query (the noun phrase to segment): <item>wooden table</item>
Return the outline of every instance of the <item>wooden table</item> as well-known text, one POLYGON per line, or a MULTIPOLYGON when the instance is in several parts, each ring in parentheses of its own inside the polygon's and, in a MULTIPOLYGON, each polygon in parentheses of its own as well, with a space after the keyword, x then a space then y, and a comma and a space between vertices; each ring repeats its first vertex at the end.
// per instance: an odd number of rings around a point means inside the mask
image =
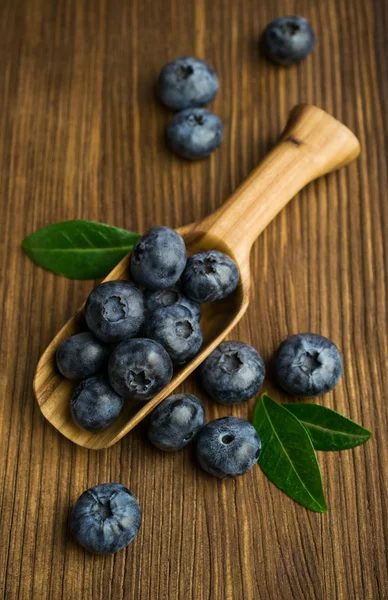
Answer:
MULTIPOLYGON (((0 560, 0 591, 6 599, 238 600, 343 600, 388 598, 386 541, 388 532, 387 311, 386 307, 388 222, 386 144, 388 129, 387 39, 388 5, 378 0, 279 2, 236 1, 174 0, 3 0, 0 24, 1 311, 0 560), (258 467, 236 481, 216 481, 196 468, 189 450, 173 454, 162 454, 145 443, 142 426, 107 451, 89 452, 67 441, 43 419, 31 389, 36 362, 51 338, 92 289, 93 281, 70 281, 35 267, 21 251, 21 240, 32 231, 56 221, 77 218, 97 220, 141 232, 155 223, 176 226, 202 217, 221 204, 276 140, 291 107, 300 101, 318 104, 343 121, 358 134, 363 149, 359 160, 349 168, 310 185, 275 220, 256 243, 252 259, 253 290, 250 311, 231 337, 254 344, 268 363, 280 342, 292 332, 313 331, 332 337, 342 351, 346 370, 338 387, 318 401, 359 421, 374 432, 371 442, 355 450, 319 455, 329 507, 327 515, 314 514, 299 506, 268 482, 258 467), (153 88, 159 69, 168 60, 187 53, 204 57, 217 67, 222 86, 213 107, 226 123, 224 144, 209 160, 188 164, 167 152, 162 131, 171 115, 154 100, 153 88), (85 488, 103 481, 119 481, 129 486, 143 506, 143 524, 138 538, 127 550, 108 558, 86 554, 71 539, 68 527, 68 511, 85 488), (265 24, 274 17, 296 12, 310 19, 320 40, 314 54, 298 67, 276 68, 258 55, 257 39, 265 24)), ((227 414, 231 411, 206 401, 208 419, 227 414)), ((268 377, 264 387, 277 401, 287 399, 268 377)), ((232 410, 236 416, 251 417, 254 401, 232 410)), ((182 389, 200 393, 193 378, 182 389)))

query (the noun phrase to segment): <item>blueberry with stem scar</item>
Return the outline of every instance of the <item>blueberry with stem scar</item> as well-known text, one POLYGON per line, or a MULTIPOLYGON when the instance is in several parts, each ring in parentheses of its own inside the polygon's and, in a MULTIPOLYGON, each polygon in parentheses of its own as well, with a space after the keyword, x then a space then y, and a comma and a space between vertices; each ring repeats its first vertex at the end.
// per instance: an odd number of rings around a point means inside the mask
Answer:
POLYGON ((118 483, 105 483, 93 487, 85 491, 78 499, 72 511, 70 521, 70 527, 73 534, 78 543, 90 552, 104 554, 114 553, 124 548, 133 541, 137 534, 141 523, 141 509, 135 497, 126 487, 118 483))
POLYGON ((263 382, 265 374, 265 368, 263 360, 255 348, 248 344, 236 341, 224 341, 207 357, 200 367, 201 381, 207 392, 215 401, 225 404, 235 404, 243 402, 251 398, 257 394, 263 382))
POLYGON ((233 478, 244 474, 252 468, 259 458, 261 451, 261 441, 254 427, 246 420, 234 417, 224 417, 208 422, 200 431, 197 437, 196 446, 197 458, 201 467, 210 474, 220 478, 233 478))
POLYGON ((105 342, 112 343, 133 337, 137 334, 143 324, 145 316, 145 304, 143 295, 136 286, 128 281, 124 281, 119 280, 105 282, 99 285, 92 291, 87 300, 85 308, 85 318, 88 328, 93 332, 96 337, 105 342))
POLYGON ((153 340, 139 338, 121 342, 111 355, 109 362, 109 380, 112 387, 117 393, 131 400, 149 400, 162 390, 164 386, 168 384, 173 374, 173 368, 171 360, 163 346, 153 340))
POLYGON ((290 336, 280 345, 275 358, 275 373, 279 385, 289 393, 293 395, 308 397, 322 395, 335 387, 342 374, 342 359, 337 347, 332 341, 321 335, 310 333, 305 333, 290 336))
POLYGON ((160 73, 156 89, 157 96, 162 103, 168 108, 179 111, 188 108, 205 106, 213 100, 217 93, 219 86, 219 82, 216 74, 214 70, 209 64, 202 60, 194 57, 181 57, 167 64, 160 73))
POLYGON ((137 242, 132 252, 131 257, 130 268, 132 276, 136 282, 150 290, 154 291, 166 289, 174 286, 180 277, 186 265, 186 248, 182 237, 172 229, 165 227, 153 227, 142 236, 137 242))
POLYGON ((236 264, 230 257, 223 253, 215 250, 209 250, 195 254, 188 258, 185 270, 182 275, 182 290, 185 295, 197 302, 210 302, 221 299, 227 296, 235 290, 239 281, 239 272, 236 264))

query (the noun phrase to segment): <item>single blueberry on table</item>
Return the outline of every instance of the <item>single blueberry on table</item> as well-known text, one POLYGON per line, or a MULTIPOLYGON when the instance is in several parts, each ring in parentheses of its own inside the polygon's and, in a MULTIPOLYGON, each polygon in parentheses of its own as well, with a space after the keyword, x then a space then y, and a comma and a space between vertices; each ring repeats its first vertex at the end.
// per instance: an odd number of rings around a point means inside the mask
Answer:
POLYGON ((338 349, 332 341, 321 335, 310 333, 305 333, 290 336, 280 345, 275 358, 275 373, 279 385, 289 393, 293 395, 308 397, 322 395, 335 387, 342 373, 342 360, 338 349))
POLYGON ((87 300, 85 308, 85 318, 88 328, 93 332, 96 337, 105 342, 112 343, 133 337, 137 334, 143 324, 145 316, 145 303, 143 294, 132 282, 116 280, 118 281, 110 281, 100 284, 92 291, 87 300))
POLYGON ((255 348, 248 344, 236 341, 224 341, 212 352, 200 366, 200 375, 202 383, 208 394, 216 401, 225 404, 234 404, 244 402, 257 394, 263 382, 265 374, 265 368, 263 360, 255 348))
POLYGON ((114 390, 119 394, 131 400, 149 400, 162 390, 171 380, 173 373, 172 361, 163 346, 152 340, 139 338, 124 341, 119 344, 112 354, 109 361, 109 381, 114 390))
POLYGON ((202 344, 202 332, 198 321, 187 308, 177 305, 171 305, 173 306, 158 308, 149 315, 146 325, 146 337, 153 339, 162 345, 167 351, 174 365, 178 366, 186 363, 197 354, 202 344))
POLYGON ((154 292, 146 291, 145 293, 146 307, 149 313, 159 308, 178 305, 188 309, 195 318, 199 320, 201 315, 200 304, 192 300, 186 296, 176 288, 171 288, 154 292))
POLYGON ((299 62, 305 58, 311 53, 315 45, 316 40, 314 32, 310 24, 305 18, 298 16, 285 16, 277 19, 269 23, 263 32, 261 41, 263 49, 268 58, 284 66, 287 66, 299 62))
POLYGON ((79 544, 90 552, 104 554, 114 553, 126 547, 137 535, 141 522, 141 509, 135 497, 126 487, 118 483, 106 483, 92 487, 84 492, 78 499, 73 508, 70 519, 70 527, 73 535, 79 544))
POLYGON ((157 96, 162 103, 168 108, 179 111, 188 108, 205 106, 211 102, 216 95, 219 88, 219 82, 216 74, 214 70, 209 64, 202 60, 194 57, 181 57, 167 64, 160 73, 156 89, 157 96))
POLYGON ((236 264, 230 257, 223 253, 215 250, 209 250, 195 254, 188 258, 185 270, 182 275, 182 290, 185 295, 197 302, 210 302, 224 298, 234 291, 237 287, 239 280, 239 272, 236 264))
POLYGON ((130 269, 132 276, 139 285, 142 285, 148 289, 154 291, 166 289, 174 285, 178 280, 186 265, 186 249, 185 244, 181 236, 172 229, 167 227, 153 227, 142 236, 137 242, 132 252, 131 257, 130 269))
POLYGON ((203 404, 195 395, 182 393, 171 396, 159 404, 151 414, 148 429, 148 437, 152 444, 158 448, 165 451, 173 451, 182 449, 190 443, 203 426, 205 416, 203 404))
POLYGON ((101 375, 87 378, 79 384, 71 398, 70 404, 72 417, 75 423, 81 428, 88 431, 95 432, 104 430, 117 419, 121 411, 123 404, 123 398, 113 390, 106 376, 101 375))
POLYGON ((233 478, 244 474, 252 468, 259 458, 261 451, 261 441, 254 427, 246 420, 234 417, 224 417, 208 422, 200 431, 196 439, 196 448, 197 458, 201 467, 210 474, 220 478, 233 478))
POLYGON ((223 125, 221 120, 216 114, 201 108, 189 108, 176 114, 167 125, 166 133, 167 141, 170 147, 175 153, 184 158, 190 160, 202 159, 208 156, 219 147, 223 138, 223 125))
POLYGON ((112 348, 96 338, 91 332, 83 332, 74 335, 63 341, 58 347, 56 353, 56 360, 58 368, 62 375, 69 379, 83 379, 101 372, 107 362, 112 350, 112 348))

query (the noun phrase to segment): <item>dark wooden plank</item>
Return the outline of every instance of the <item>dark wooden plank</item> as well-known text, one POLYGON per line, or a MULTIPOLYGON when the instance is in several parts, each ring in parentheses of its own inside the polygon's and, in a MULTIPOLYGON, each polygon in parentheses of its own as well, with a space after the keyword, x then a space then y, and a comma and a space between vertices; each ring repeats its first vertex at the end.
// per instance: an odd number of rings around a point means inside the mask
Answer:
MULTIPOLYGON (((200 600, 366 598, 376 600, 387 597, 387 387, 387 244, 388 240, 387 169, 387 4, 377 0, 315 3, 280 0, 274 5, 246 0, 235 2, 122 0, 4 0, 0 25, 0 66, 1 338, 0 533, 0 592, 4 598, 200 600), (373 430, 373 438, 366 446, 340 454, 319 454, 330 511, 321 517, 294 504, 265 479, 258 468, 236 481, 218 482, 196 469, 190 451, 164 456, 145 443, 142 426, 108 451, 87 452, 58 435, 43 419, 33 397, 31 384, 36 362, 50 339, 86 296, 93 282, 72 282, 38 269, 20 252, 23 236, 51 222, 78 217, 99 220, 140 231, 158 222, 175 226, 203 217, 221 203, 273 144, 292 106, 301 101, 316 103, 341 119, 358 134, 364 151, 352 167, 309 186, 267 229, 256 244, 252 258, 253 296, 249 313, 232 336, 257 346, 268 363, 276 346, 291 332, 312 330, 332 337, 344 353, 345 373, 337 389, 323 398, 322 403, 343 412, 373 430), (225 142, 210 160, 187 165, 166 151, 162 130, 170 115, 154 100, 153 87, 159 68, 168 60, 183 54, 197 54, 214 63, 221 77, 221 90, 213 106, 225 121, 225 142), (127 484, 140 500, 144 516, 141 532, 129 549, 112 557, 90 556, 71 541, 66 520, 73 503, 85 487, 113 479, 127 484), (275 16, 297 12, 311 19, 320 41, 312 57, 297 67, 282 69, 271 65, 258 55, 257 39, 265 24, 275 16)), ((207 401, 208 419, 230 412, 207 401)), ((268 377, 266 388, 277 400, 285 398, 268 377)), ((251 403, 232 410, 237 416, 251 416, 251 403)), ((182 389, 200 392, 193 377, 182 389)))

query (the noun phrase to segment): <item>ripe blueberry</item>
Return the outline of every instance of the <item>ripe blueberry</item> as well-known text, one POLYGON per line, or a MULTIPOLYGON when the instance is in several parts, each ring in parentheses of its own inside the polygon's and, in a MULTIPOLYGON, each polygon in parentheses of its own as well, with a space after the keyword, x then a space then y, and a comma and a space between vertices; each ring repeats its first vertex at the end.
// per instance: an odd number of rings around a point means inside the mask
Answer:
POLYGON ((173 370, 171 359, 165 349, 158 343, 152 340, 139 338, 124 341, 119 344, 112 354, 109 361, 109 376, 110 384, 117 393, 132 400, 149 400, 162 390, 172 378, 173 370))
POLYGON ((58 347, 56 353, 56 360, 58 368, 62 375, 69 379, 83 379, 96 374, 102 371, 111 353, 112 348, 99 340, 91 332, 83 332, 74 335, 63 341, 58 347))
POLYGON ((146 336, 160 343, 167 351, 174 365, 182 365, 186 363, 198 353, 202 343, 202 332, 198 320, 191 313, 188 309, 178 305, 171 305, 173 306, 158 308, 149 315, 146 325, 146 336))
POLYGON ((177 154, 185 159, 194 160, 204 158, 208 156, 219 147, 222 141, 223 135, 223 125, 221 120, 216 114, 201 108, 190 108, 177 113, 168 124, 166 131, 167 141, 171 149, 177 154))
POLYGON ((212 352, 200 366, 200 374, 203 385, 210 396, 218 402, 225 404, 234 404, 243 402, 253 397, 259 390, 263 382, 265 374, 265 368, 263 360, 255 348, 248 344, 236 341, 224 341, 212 352))
POLYGON ((70 528, 77 542, 87 550, 91 552, 105 554, 114 553, 126 547, 137 535, 141 522, 141 509, 136 499, 128 489, 119 483, 105 483, 90 488, 79 497, 72 511, 70 521, 70 528))
POLYGON ((203 60, 193 57, 181 57, 167 64, 160 73, 156 89, 156 92, 159 99, 166 107, 177 111, 193 107, 201 107, 211 103, 217 93, 219 86, 219 82, 216 74, 213 68, 203 60))
POLYGON ((130 267, 132 276, 139 285, 142 285, 153 291, 166 289, 174 285, 180 277, 186 264, 186 250, 184 242, 181 236, 172 229, 165 227, 153 227, 142 236, 137 242, 132 252, 130 267))
POLYGON ((262 35, 262 46, 265 53, 272 60, 284 66, 299 62, 305 58, 311 53, 315 45, 316 40, 314 32, 310 24, 305 18, 298 16, 288 16, 279 18, 269 23, 266 27, 262 35))
POLYGON ((127 281, 109 281, 101 284, 92 291, 87 300, 85 310, 85 317, 87 325, 92 332, 102 341, 111 343, 134 337, 138 332, 143 323, 145 315, 145 304, 143 295, 135 285, 127 281))
POLYGON ((203 251, 188 258, 185 270, 182 275, 182 290, 185 295, 197 302, 210 302, 221 299, 227 296, 235 290, 238 284, 239 278, 239 272, 236 264, 230 257, 223 253, 215 250, 203 251))
POLYGON ((85 430, 94 432, 104 430, 117 419, 121 411, 123 404, 123 398, 114 391, 109 384, 109 382, 105 376, 100 375, 88 378, 81 382, 76 389, 71 399, 71 412, 74 422, 81 428, 85 430))
POLYGON ((317 334, 305 333, 289 336, 280 346, 275 357, 275 372, 278 384, 289 393, 295 395, 309 397, 323 394, 334 388, 342 373, 342 359, 337 347, 330 339, 317 334))
POLYGON ((146 291, 145 293, 146 307, 148 312, 152 312, 158 308, 178 305, 187 308, 191 313, 193 317, 199 320, 201 315, 200 304, 192 300, 175 288, 170 288, 165 290, 154 292, 146 291))
POLYGON ((183 448, 192 441, 194 437, 203 426, 205 417, 203 404, 197 397, 191 394, 177 394, 171 396, 158 405, 155 410, 151 413, 148 430, 148 437, 153 445, 164 451, 172 451, 179 450, 183 448))
POLYGON ((261 451, 261 441, 254 427, 246 420, 233 417, 224 417, 208 422, 200 431, 197 437, 196 446, 197 458, 202 468, 209 473, 220 478, 236 477, 244 474, 252 468, 259 458, 261 451))

